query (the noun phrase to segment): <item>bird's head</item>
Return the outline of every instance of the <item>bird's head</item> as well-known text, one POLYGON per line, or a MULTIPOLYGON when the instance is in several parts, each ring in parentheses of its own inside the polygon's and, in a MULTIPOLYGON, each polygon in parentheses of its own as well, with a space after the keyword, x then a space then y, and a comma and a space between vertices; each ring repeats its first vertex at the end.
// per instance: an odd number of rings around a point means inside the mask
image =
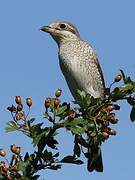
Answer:
POLYGON ((52 23, 48 26, 44 26, 39 29, 50 34, 58 44, 59 44, 64 41, 66 40, 70 40, 80 38, 79 32, 78 31, 76 27, 72 24, 68 22, 64 21, 60 22, 54 22, 52 23))

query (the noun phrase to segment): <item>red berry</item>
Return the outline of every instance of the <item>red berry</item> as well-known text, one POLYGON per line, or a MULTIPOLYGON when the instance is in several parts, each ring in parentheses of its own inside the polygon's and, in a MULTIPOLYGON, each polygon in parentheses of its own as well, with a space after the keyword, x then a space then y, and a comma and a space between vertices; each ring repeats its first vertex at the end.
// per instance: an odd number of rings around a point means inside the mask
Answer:
POLYGON ((27 98, 26 100, 26 104, 30 107, 32 106, 32 99, 31 98, 27 98))
POLYGON ((114 118, 115 119, 110 119, 110 122, 113 124, 117 124, 118 123, 118 119, 114 118))
POLYGON ((57 108, 60 103, 60 100, 56 97, 54 100, 54 107, 57 108))
POLYGON ((105 128, 101 131, 108 133, 109 135, 110 130, 112 129, 108 127, 106 128, 105 128))
POLYGON ((6 180, 13 180, 13 178, 9 175, 11 174, 8 174, 5 176, 6 180))
POLYGON ((21 120, 24 116, 24 112, 22 111, 18 112, 16 115, 16 119, 17 121, 21 120))
POLYGON ((71 108, 68 112, 69 119, 70 118, 75 118, 76 114, 76 111, 72 109, 71 108))
POLYGON ((4 149, 0 149, 0 156, 5 157, 6 155, 6 153, 4 149))
POLYGON ((58 97, 60 97, 62 92, 62 90, 61 89, 57 89, 56 93, 55 91, 55 96, 58 97))
POLYGON ((111 129, 109 133, 110 135, 114 135, 114 136, 118 133, 113 129, 111 129))
POLYGON ((8 171, 8 167, 5 165, 2 167, 2 171, 6 173, 8 171))
POLYGON ((110 105, 105 109, 109 112, 110 112, 114 110, 114 105, 110 105))
POLYGON ((16 96, 15 98, 15 102, 18 104, 22 104, 21 96, 16 96))
POLYGON ((23 107, 23 105, 22 104, 18 104, 17 106, 17 110, 20 111, 22 111, 23 107))
POLYGON ((105 140, 109 138, 109 134, 106 132, 102 132, 102 136, 105 140))
POLYGON ((20 154, 21 150, 21 148, 16 146, 14 143, 12 146, 11 144, 11 151, 16 154, 18 154, 16 155, 20 154))
POLYGON ((51 102, 51 98, 49 97, 45 99, 45 103, 44 104, 46 109, 50 107, 51 102))
POLYGON ((115 77, 114 81, 117 82, 118 82, 122 79, 122 75, 120 74, 119 74, 115 77))

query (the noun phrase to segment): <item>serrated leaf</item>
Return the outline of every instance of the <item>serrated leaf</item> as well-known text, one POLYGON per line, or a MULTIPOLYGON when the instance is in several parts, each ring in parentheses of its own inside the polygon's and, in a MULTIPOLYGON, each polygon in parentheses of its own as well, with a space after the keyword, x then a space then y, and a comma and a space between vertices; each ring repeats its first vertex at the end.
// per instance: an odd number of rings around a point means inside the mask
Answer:
POLYGON ((17 165, 19 171, 20 171, 24 172, 26 167, 28 163, 25 162, 20 160, 18 163, 18 167, 17 165))
POLYGON ((33 140, 32 144, 33 142, 34 146, 39 144, 40 142, 41 144, 42 139, 46 139, 45 138, 48 134, 50 132, 50 128, 47 128, 47 127, 43 129, 37 127, 37 128, 32 129, 34 130, 35 129, 34 133, 32 130, 33 134, 32 135, 33 140))
POLYGON ((126 93, 130 94, 132 93, 133 89, 134 88, 132 83, 129 83, 124 86, 120 88, 122 89, 120 89, 122 93, 125 93, 124 95, 128 94, 126 93))
POLYGON ((18 130, 19 128, 14 121, 9 121, 7 124, 6 129, 5 127, 6 132, 10 132, 18 130))
POLYGON ((131 121, 134 122, 135 120, 135 106, 134 106, 131 111, 130 116, 131 121))
POLYGON ((79 135, 85 132, 87 123, 87 120, 85 120, 81 118, 75 118, 72 120, 66 121, 65 126, 68 130, 69 130, 74 134, 78 134, 79 135))
POLYGON ((116 87, 113 91, 111 97, 112 100, 115 101, 121 98, 122 96, 122 92, 121 94, 120 88, 116 87))
POLYGON ((85 129, 80 127, 71 127, 70 129, 73 134, 77 134, 80 135, 84 133, 85 131, 85 129))
POLYGON ((53 157, 52 152, 50 152, 46 150, 45 149, 44 154, 43 152, 41 156, 44 161, 49 161, 53 159, 53 157))
POLYGON ((86 107, 86 101, 87 103, 86 98, 86 93, 83 91, 77 90, 76 97, 76 103, 80 105, 82 107, 86 107))
POLYGON ((59 116, 64 113, 67 108, 67 105, 63 106, 62 106, 58 108, 56 112, 56 116, 59 116))
POLYGON ((82 99, 86 97, 86 95, 85 91, 77 90, 77 95, 81 97, 79 98, 83 98, 82 99))

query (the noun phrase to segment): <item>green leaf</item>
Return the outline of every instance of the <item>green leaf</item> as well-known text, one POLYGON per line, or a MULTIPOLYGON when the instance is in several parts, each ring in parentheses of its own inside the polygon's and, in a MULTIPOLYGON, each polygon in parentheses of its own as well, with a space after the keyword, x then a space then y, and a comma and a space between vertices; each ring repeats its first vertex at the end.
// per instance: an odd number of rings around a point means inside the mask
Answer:
POLYGON ((29 161, 29 156, 28 152, 27 152, 24 157, 24 161, 25 163, 28 159, 29 161))
POLYGON ((111 99, 114 101, 116 101, 122 97, 122 95, 119 87, 116 87, 112 92, 111 99))
POLYGON ((63 114, 67 109, 67 105, 63 106, 61 106, 57 109, 56 114, 56 116, 59 116, 63 114))
POLYGON ((77 134, 80 135, 84 133, 85 131, 86 130, 80 127, 71 127, 70 129, 73 134, 77 134))
MULTIPOLYGON (((0 174, 0 178, 2 180, 6 179, 0 174)), ((0 172, 1 173, 1 172, 0 172)))
POLYGON ((46 133, 47 132, 42 132, 42 133, 34 137, 33 138, 33 142, 31 142, 35 145, 34 146, 38 145, 42 137, 43 138, 44 137, 45 139, 46 133))
POLYGON ((18 170, 24 172, 26 167, 28 163, 20 160, 18 163, 18 170))
POLYGON ((101 102, 101 98, 95 98, 89 94, 87 94, 83 91, 78 90, 77 93, 76 103, 80 105, 80 107, 84 109, 88 109, 89 108, 90 110, 91 107, 97 105, 95 106, 99 106, 99 105, 101 102))
POLYGON ((39 142, 40 144, 42 140, 45 139, 45 138, 48 134, 50 132, 50 128, 48 127, 47 127, 43 129, 39 126, 41 126, 41 124, 36 124, 38 125, 34 125, 31 129, 31 133, 33 140, 33 142, 31 142, 35 145, 34 146, 39 144, 39 142))
POLYGON ((123 70, 120 69, 120 73, 121 72, 124 83, 126 82, 126 78, 123 70))
POLYGON ((134 87, 132 83, 129 83, 124 86, 120 88, 122 89, 120 89, 123 94, 124 92, 124 95, 129 94, 131 94, 133 91, 134 87))
POLYGON ((124 70, 120 70, 120 71, 122 75, 123 80, 125 84, 132 83, 133 83, 133 82, 129 76, 125 76, 124 72, 122 71, 124 70))
POLYGON ((70 155, 65 157, 60 161, 63 163, 69 163, 76 164, 80 165, 83 164, 83 161, 77 159, 73 156, 70 155))
POLYGON ((41 156, 44 161, 49 161, 53 159, 53 157, 52 152, 50 152, 46 150, 45 149, 44 154, 43 152, 41 156))
POLYGON ((52 137, 50 137, 47 142, 47 145, 53 149, 57 149, 56 144, 58 144, 58 141, 56 140, 52 137))
POLYGON ((69 130, 74 134, 78 134, 79 135, 85 132, 87 123, 88 123, 88 121, 81 118, 74 118, 73 120, 69 120, 65 122, 65 127, 69 130))
POLYGON ((76 97, 76 103, 80 105, 81 107, 86 108, 86 93, 83 91, 77 90, 76 97))
POLYGON ((125 84, 131 83, 132 81, 130 77, 126 77, 125 82, 125 84))
POLYGON ((10 132, 18 130, 19 128, 15 122, 13 121, 9 121, 7 124, 6 129, 5 127, 6 132, 10 132))
POLYGON ((133 107, 130 114, 130 118, 133 123, 135 120, 135 106, 133 106, 133 107))

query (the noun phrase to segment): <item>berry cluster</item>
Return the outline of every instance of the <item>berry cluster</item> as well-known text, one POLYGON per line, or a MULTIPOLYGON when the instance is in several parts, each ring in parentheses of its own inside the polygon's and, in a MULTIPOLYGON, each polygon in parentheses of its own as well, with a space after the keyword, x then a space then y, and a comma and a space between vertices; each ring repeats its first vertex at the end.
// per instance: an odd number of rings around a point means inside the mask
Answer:
POLYGON ((105 112, 104 119, 101 132, 102 132, 102 136, 104 140, 108 139, 109 137, 109 135, 114 135, 114 137, 117 133, 116 130, 113 129, 109 127, 111 123, 112 124, 116 124, 118 123, 118 119, 116 117, 115 112, 114 114, 113 110, 118 110, 119 106, 118 105, 110 104, 105 108, 103 110, 104 114, 105 112))
POLYGON ((20 152, 21 152, 21 148, 17 146, 14 144, 12 145, 11 145, 10 149, 12 153, 12 158, 10 164, 8 161, 6 157, 6 153, 4 149, 0 149, 0 156, 4 158, 5 158, 5 160, 0 162, 0 171, 2 176, 7 180, 19 179, 21 176, 18 171, 18 164, 21 159, 20 152))
MULTIPOLYGON (((55 109, 59 106, 60 102, 59 96, 60 97, 62 93, 62 90, 61 89, 57 89, 55 93, 55 98, 53 99, 53 105, 55 109)), ((44 105, 47 113, 49 106, 50 108, 51 102, 52 99, 49 97, 45 99, 45 102, 44 105)))
POLYGON ((26 101, 25 102, 28 108, 28 112, 26 114, 23 110, 23 104, 21 96, 17 96, 16 95, 15 100, 16 105, 13 105, 7 108, 11 113, 12 117, 14 121, 19 127, 24 129, 27 130, 29 129, 27 122, 27 118, 29 114, 31 106, 32 106, 32 99, 30 98, 26 98, 26 101))

